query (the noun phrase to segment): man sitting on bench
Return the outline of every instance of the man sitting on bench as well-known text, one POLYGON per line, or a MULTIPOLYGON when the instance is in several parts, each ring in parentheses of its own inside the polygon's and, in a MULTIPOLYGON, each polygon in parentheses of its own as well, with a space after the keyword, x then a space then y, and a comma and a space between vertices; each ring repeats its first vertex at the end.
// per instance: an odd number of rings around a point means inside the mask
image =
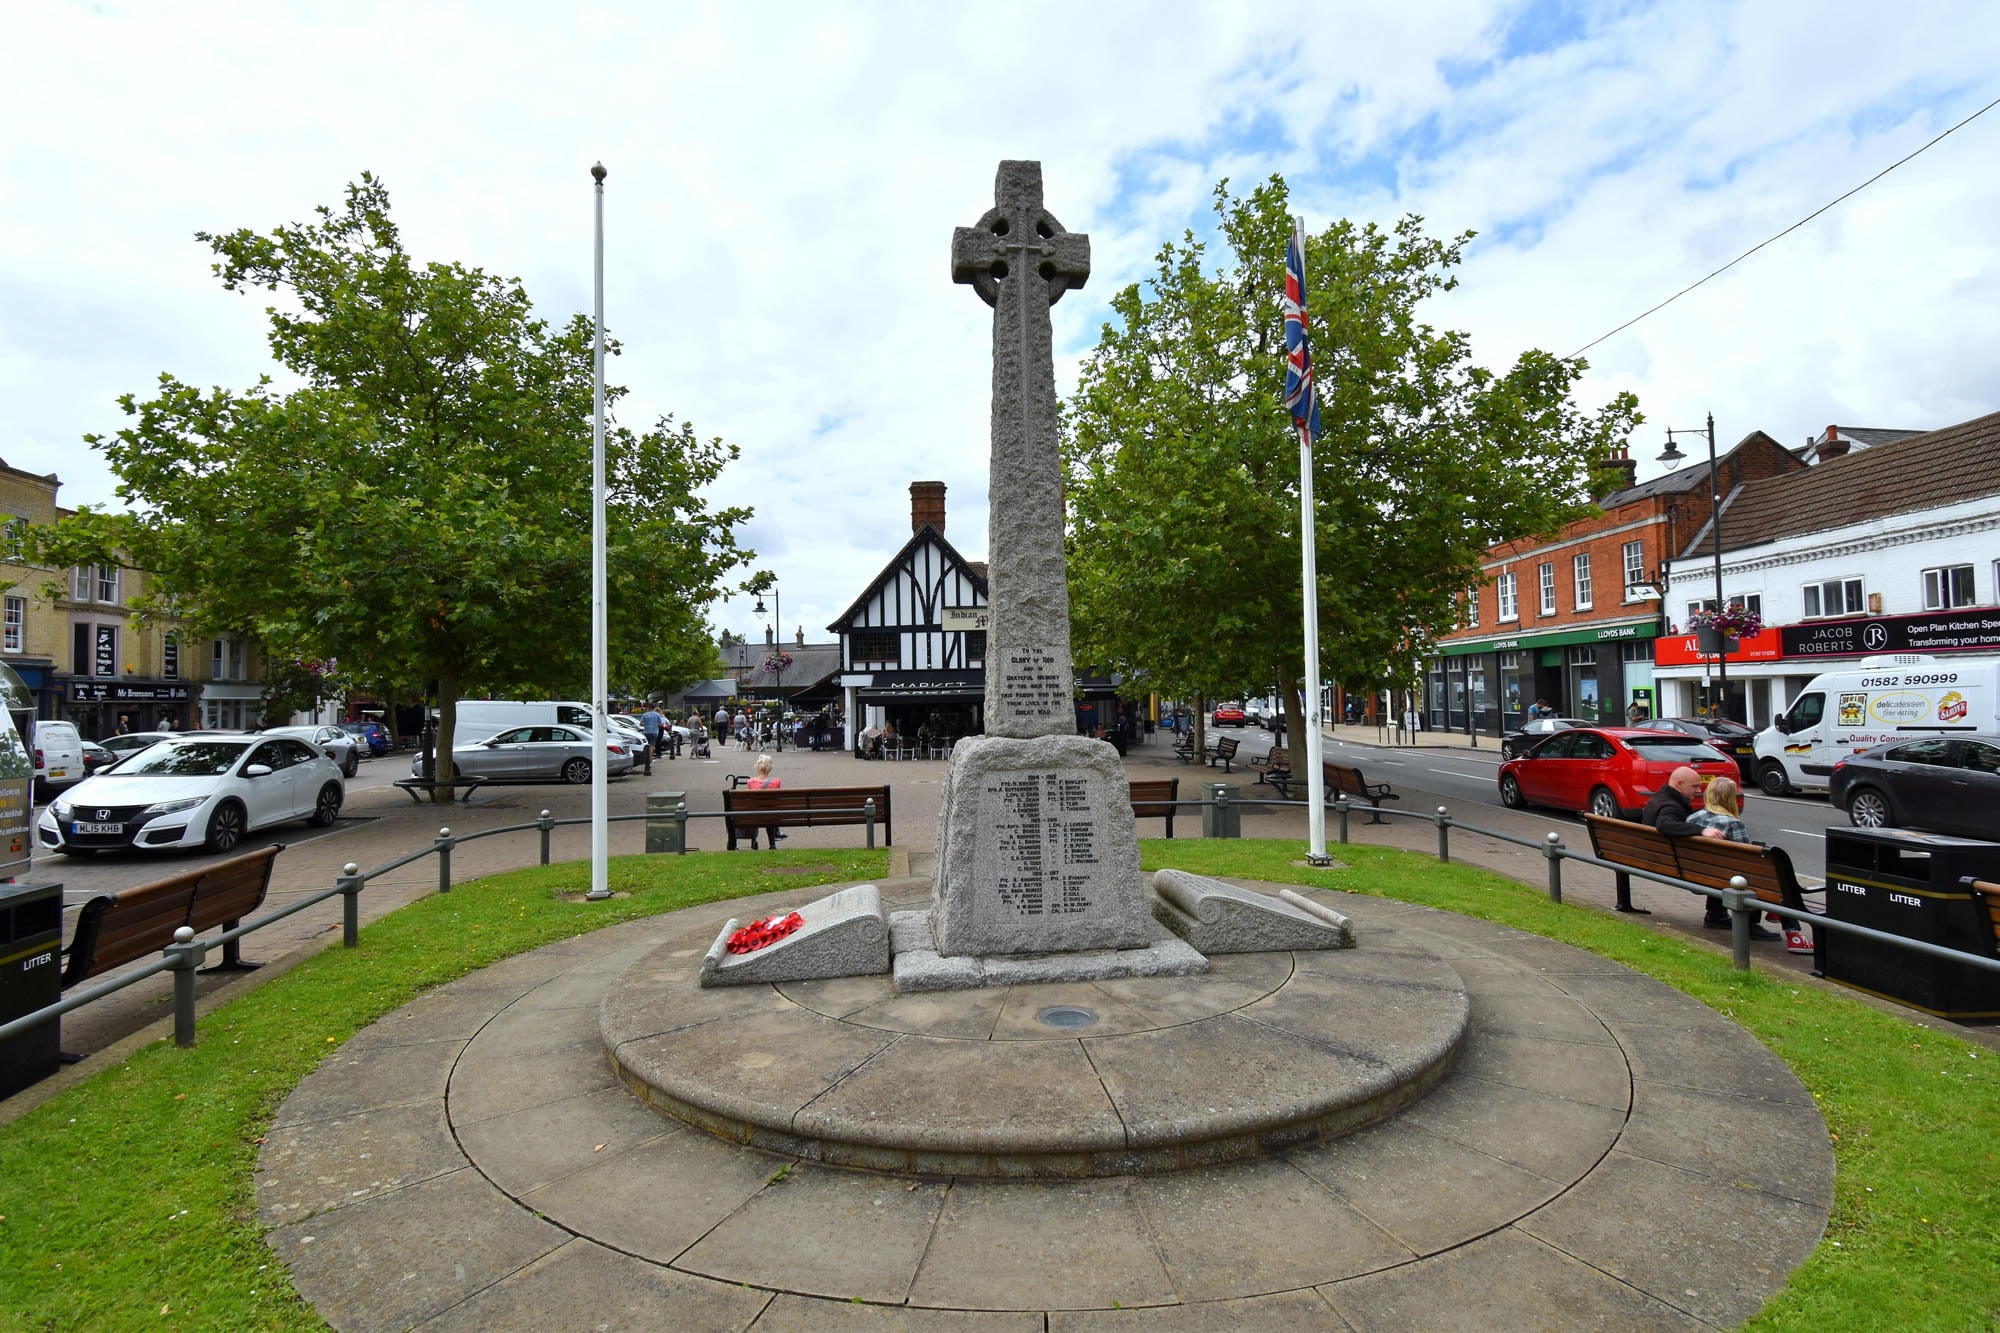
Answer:
MULTIPOLYGON (((1694 802, 1700 799, 1703 788, 1702 776, 1693 767, 1681 766, 1672 772, 1666 785, 1659 789, 1647 803, 1640 820, 1669 836, 1702 836, 1726 840, 1723 830, 1693 822, 1694 802)), ((1728 930, 1731 924, 1728 911, 1719 898, 1704 896, 1704 927, 1728 930)), ((1775 933, 1753 923, 1750 934, 1752 939, 1769 940, 1779 938, 1775 933)), ((1636 914, 1650 914, 1648 910, 1634 906, 1630 901, 1628 895, 1616 905, 1616 910, 1636 914)))

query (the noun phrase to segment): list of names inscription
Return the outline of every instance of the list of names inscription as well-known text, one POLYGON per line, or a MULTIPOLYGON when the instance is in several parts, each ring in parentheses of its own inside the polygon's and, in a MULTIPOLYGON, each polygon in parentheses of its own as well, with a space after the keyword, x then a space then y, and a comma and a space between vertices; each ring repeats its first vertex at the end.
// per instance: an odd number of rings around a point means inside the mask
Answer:
POLYGON ((1099 859, 1089 777, 1058 771, 1018 771, 990 777, 981 791, 981 811, 992 854, 993 882, 999 909, 1017 918, 1056 918, 1088 914, 1095 904, 1099 859))

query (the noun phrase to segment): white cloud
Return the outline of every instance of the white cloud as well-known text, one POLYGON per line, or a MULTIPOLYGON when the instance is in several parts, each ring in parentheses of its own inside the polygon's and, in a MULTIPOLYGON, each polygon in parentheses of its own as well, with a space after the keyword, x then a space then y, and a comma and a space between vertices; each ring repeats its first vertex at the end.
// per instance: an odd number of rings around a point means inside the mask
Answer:
MULTIPOLYGON (((15 5, 4 11, 0 231, 0 455, 13 467, 62 473, 67 503, 110 501, 113 482, 79 437, 118 426, 117 394, 145 391, 162 369, 201 384, 247 385, 266 367, 259 299, 220 292, 192 232, 293 221, 369 168, 388 181, 411 249, 521 277, 552 319, 589 306, 590 161, 609 166, 607 299, 631 423, 668 411, 744 448, 718 498, 759 508, 749 540, 783 580, 785 620, 817 637, 907 533, 908 481, 936 477, 950 484, 950 536, 970 556, 984 554, 988 313, 948 276, 949 233, 984 210, 999 157, 1039 156, 1056 216, 1093 236, 1094 278, 1056 308, 1059 385, 1069 385, 1117 287, 1144 276, 1160 241, 1206 223, 1208 190, 1224 174, 1243 187, 1283 170, 1313 226, 1339 213, 1385 222, 1417 210, 1439 234, 1479 228, 1459 289, 1432 311, 1496 365, 1535 345, 1566 354, 1823 203, 1994 96, 2000 31, 1948 6, 1684 4, 1591 10, 1564 33, 1559 9, 1507 3, 1343 7, 1320 14, 1194 3, 1062 5, 1044 4, 714 8, 477 6, 15 5), (1516 25, 1554 20, 1559 39, 1512 58, 1516 25)), ((1758 427, 1789 443, 1829 424, 1936 426, 2000 407, 1985 349, 2000 331, 2000 267, 1993 252, 1995 112, 1814 224, 1592 353, 1587 398, 1633 389, 1656 427, 1715 415, 1726 439, 1758 427)), ((746 600, 731 603, 723 623, 756 633, 746 600)))

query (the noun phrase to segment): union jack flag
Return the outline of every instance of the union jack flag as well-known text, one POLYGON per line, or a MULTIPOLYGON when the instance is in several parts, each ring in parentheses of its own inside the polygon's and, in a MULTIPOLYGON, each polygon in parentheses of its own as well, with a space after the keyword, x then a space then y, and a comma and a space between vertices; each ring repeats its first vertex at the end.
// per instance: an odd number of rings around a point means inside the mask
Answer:
POLYGON ((1301 229, 1296 220, 1286 253, 1285 286, 1282 304, 1287 362, 1283 399, 1296 428, 1309 431, 1310 438, 1317 439, 1322 433, 1317 397, 1313 390, 1313 375, 1309 344, 1305 289, 1305 273, 1301 229))

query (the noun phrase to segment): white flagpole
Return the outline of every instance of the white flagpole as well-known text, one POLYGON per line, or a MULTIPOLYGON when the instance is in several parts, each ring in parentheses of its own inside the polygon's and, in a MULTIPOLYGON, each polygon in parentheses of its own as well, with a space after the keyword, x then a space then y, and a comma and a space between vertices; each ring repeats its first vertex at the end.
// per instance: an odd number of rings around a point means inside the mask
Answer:
MULTIPOLYGON (((1308 864, 1318 866, 1331 865, 1326 849, 1322 731, 1321 717, 1317 599, 1315 505, 1313 479, 1313 444, 1310 427, 1311 399, 1301 405, 1305 424, 1300 424, 1301 534, 1303 585, 1303 630, 1304 664, 1303 701, 1309 801, 1309 835, 1308 864)), ((1305 307, 1305 232, 1302 218, 1294 217, 1294 239, 1300 259, 1300 303, 1305 307)), ((1314 391, 1309 383, 1306 389, 1308 396, 1314 391)), ((1309 339, 1309 324, 1304 329, 1309 339)))
POLYGON ((608 899, 608 690, 605 417, 604 266, 604 181, 608 172, 600 162, 591 169, 595 187, 594 304, 595 317, 593 454, 592 459, 591 680, 592 725, 591 808, 591 885, 587 897, 592 900, 608 899))

